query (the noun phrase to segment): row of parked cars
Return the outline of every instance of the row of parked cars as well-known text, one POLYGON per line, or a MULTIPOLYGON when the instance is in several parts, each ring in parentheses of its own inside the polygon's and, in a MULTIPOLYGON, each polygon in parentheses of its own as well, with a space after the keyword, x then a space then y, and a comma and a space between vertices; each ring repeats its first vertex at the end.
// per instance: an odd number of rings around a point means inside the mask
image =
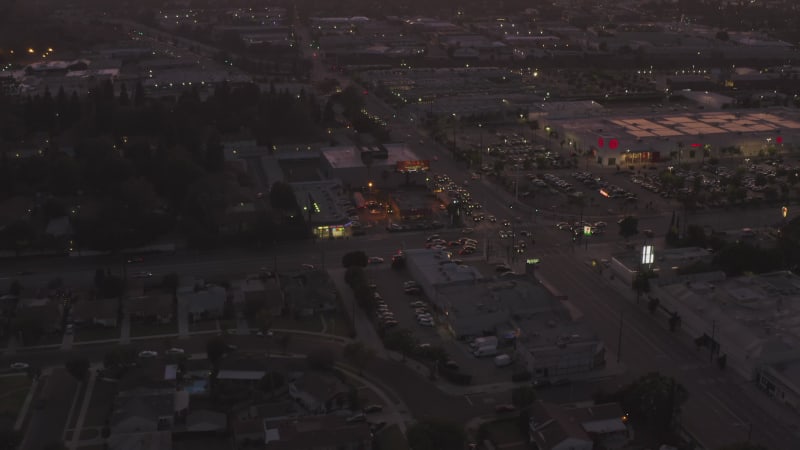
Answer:
MULTIPOLYGON (((435 326, 434 318, 429 309, 427 304, 420 299, 410 301, 409 306, 414 309, 415 317, 418 325, 425 327, 431 327, 435 326)), ((421 289, 415 281, 412 280, 403 282, 404 291, 406 294, 413 295, 417 295, 421 294, 421 289)))
POLYGON ((373 297, 375 301, 375 306, 374 313, 377 320, 383 328, 389 328, 397 326, 399 323, 388 305, 386 303, 374 284, 370 286, 373 290, 373 297))
POLYGON ((462 237, 456 240, 448 241, 442 238, 437 234, 433 234, 426 239, 425 247, 430 249, 439 250, 443 250, 459 248, 458 253, 460 255, 468 255, 477 252, 478 240, 466 237, 462 237))

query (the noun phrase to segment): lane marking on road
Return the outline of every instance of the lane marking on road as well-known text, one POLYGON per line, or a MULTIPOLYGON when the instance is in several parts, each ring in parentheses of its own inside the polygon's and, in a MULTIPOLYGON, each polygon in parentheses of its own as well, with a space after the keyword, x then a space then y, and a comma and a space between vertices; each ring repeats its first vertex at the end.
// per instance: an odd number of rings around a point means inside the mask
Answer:
MULTIPOLYGON (((619 310, 602 301, 596 296, 597 292, 590 289, 582 293, 581 297, 591 302, 594 308, 607 314, 609 320, 619 321, 619 310)), ((668 357, 668 353, 664 350, 650 338, 646 336, 639 329, 637 323, 629 318, 624 324, 623 333, 632 333, 656 351, 652 356, 661 357, 661 355, 668 357)), ((568 281, 571 281, 574 288, 583 290, 585 286, 576 270, 563 270, 560 275, 568 281)), ((606 286, 596 285, 592 285, 599 290, 611 289, 606 286)), ((615 295, 619 295, 615 292, 611 292, 609 298, 615 295)), ((590 270, 579 265, 580 270, 590 270)))
POLYGON ((720 398, 706 390, 705 395, 711 399, 721 408, 737 421, 740 423, 749 423, 743 419, 736 414, 729 408, 723 402, 720 398))

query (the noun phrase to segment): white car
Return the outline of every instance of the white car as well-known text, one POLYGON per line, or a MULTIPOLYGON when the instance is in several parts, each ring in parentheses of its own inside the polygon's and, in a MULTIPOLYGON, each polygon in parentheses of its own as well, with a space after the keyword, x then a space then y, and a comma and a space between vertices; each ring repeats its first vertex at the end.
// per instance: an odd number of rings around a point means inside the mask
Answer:
POLYGON ((24 370, 28 368, 29 364, 21 362, 15 362, 10 365, 11 370, 24 370))
POLYGON ((139 352, 138 356, 141 358, 154 358, 158 356, 158 352, 149 350, 146 350, 139 352))
POLYGON ((375 256, 368 258, 368 263, 371 264, 379 264, 384 262, 384 258, 375 256))

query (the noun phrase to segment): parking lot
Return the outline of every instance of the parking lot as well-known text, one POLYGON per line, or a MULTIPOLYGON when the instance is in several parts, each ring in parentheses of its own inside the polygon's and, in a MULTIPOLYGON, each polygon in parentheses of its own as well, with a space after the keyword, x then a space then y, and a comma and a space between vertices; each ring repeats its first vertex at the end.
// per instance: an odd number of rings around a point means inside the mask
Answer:
MULTIPOLYGON (((367 271, 371 282, 375 284, 377 291, 389 310, 393 315, 397 323, 394 329, 405 329, 411 331, 419 345, 428 345, 441 348, 448 354, 448 358, 456 364, 461 372, 472 375, 474 384, 478 384, 509 381, 513 370, 511 367, 499 368, 495 367, 492 357, 478 358, 473 356, 467 342, 457 341, 443 324, 440 316, 433 308, 424 296, 405 294, 403 286, 404 282, 410 281, 407 272, 392 270, 385 266, 373 266, 367 271), (414 302, 422 302, 433 317, 433 326, 423 326, 418 323, 414 306, 414 302)), ((479 268, 484 269, 491 266, 482 261, 479 268)), ((496 275, 483 270, 488 277, 496 275)), ((507 349, 499 349, 501 353, 507 349)))

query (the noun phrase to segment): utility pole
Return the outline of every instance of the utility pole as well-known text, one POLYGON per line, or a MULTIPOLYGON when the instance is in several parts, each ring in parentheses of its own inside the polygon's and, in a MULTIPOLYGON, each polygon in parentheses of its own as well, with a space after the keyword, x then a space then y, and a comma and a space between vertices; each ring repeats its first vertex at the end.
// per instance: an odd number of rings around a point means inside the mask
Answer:
POLYGON ((623 323, 624 312, 620 310, 620 320, 618 336, 618 345, 617 358, 617 362, 619 365, 621 358, 622 335, 623 327, 623 323))

